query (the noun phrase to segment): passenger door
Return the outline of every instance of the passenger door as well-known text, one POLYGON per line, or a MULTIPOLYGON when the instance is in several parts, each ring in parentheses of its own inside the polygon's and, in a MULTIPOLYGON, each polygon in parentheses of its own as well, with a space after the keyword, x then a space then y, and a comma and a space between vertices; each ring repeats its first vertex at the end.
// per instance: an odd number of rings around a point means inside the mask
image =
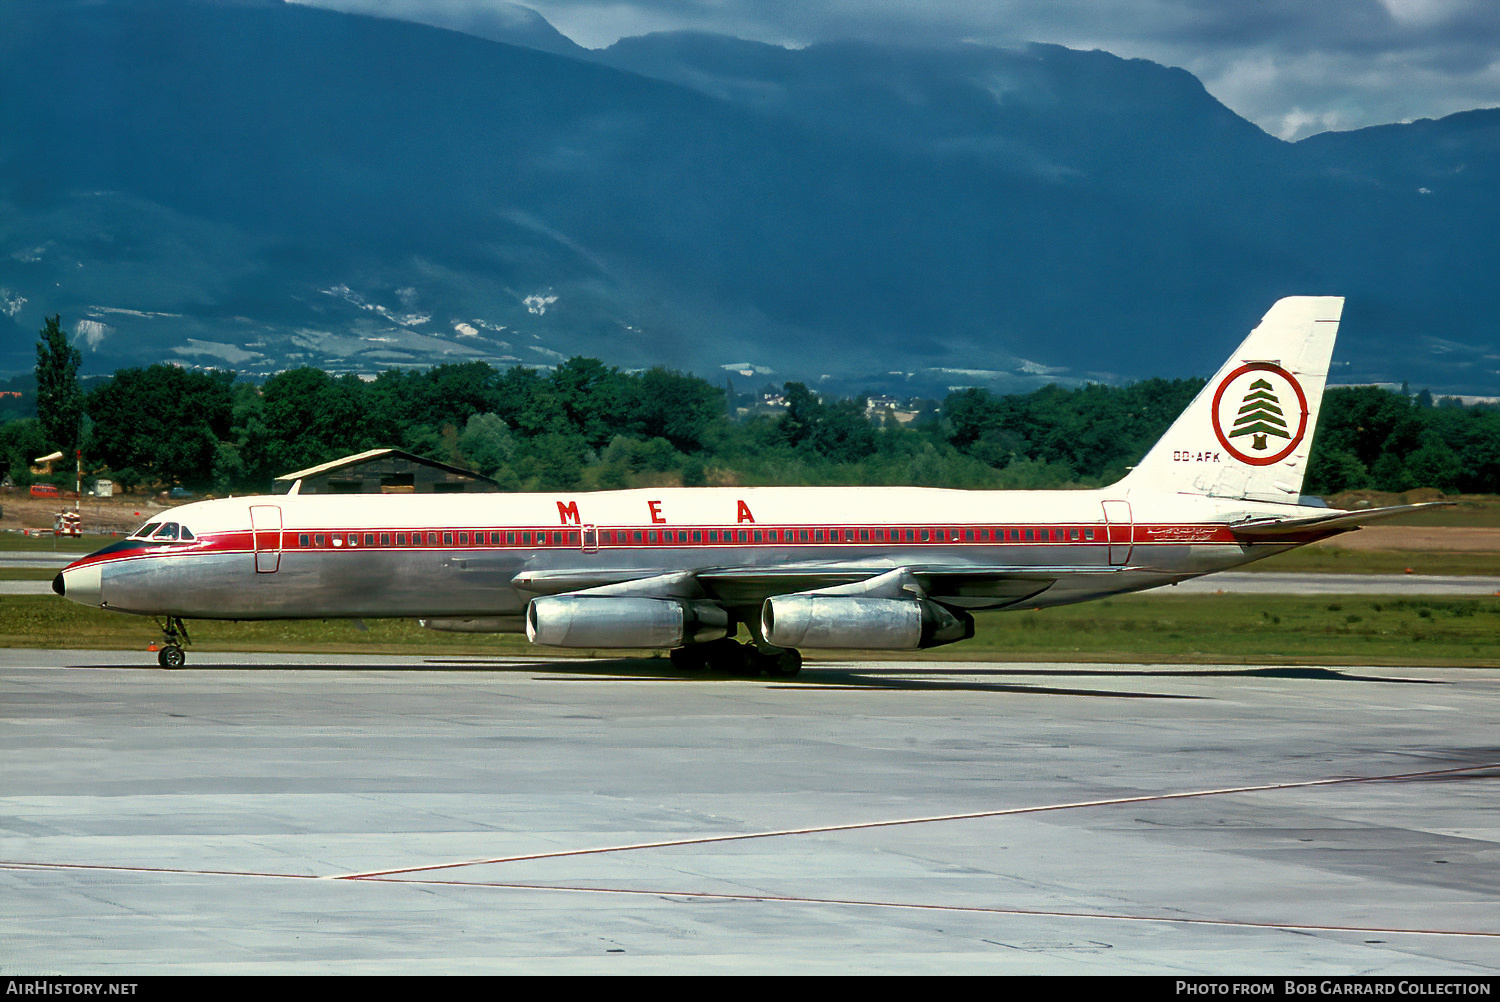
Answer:
POLYGON ((273 573, 278 570, 282 546, 282 514, 279 506, 269 505, 253 505, 249 507, 255 558, 255 569, 257 573, 273 573))
POLYGON ((1102 502, 1105 520, 1110 564, 1114 566, 1122 566, 1128 562, 1133 546, 1133 517, 1130 502, 1122 500, 1106 500, 1102 502))

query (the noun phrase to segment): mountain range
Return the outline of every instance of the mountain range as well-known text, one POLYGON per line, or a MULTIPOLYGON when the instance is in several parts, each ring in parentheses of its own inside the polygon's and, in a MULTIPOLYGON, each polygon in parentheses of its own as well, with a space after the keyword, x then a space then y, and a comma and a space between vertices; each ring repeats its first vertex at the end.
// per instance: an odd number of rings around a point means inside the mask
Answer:
POLYGON ((94 373, 162 360, 264 374, 304 363, 354 373, 472 359, 543 366, 582 353, 624 367, 662 365, 752 385, 795 379, 841 391, 934 392, 963 384, 1022 389, 1039 383, 1208 374, 1277 297, 1296 293, 1348 296, 1334 382, 1408 382, 1440 392, 1499 393, 1500 109, 1282 142, 1231 112, 1184 70, 1040 43, 1016 49, 833 43, 793 50, 711 34, 671 33, 624 39, 602 51, 577 47, 524 7, 447 28, 263 0, 6 0, 0 12, 0 373, 30 369, 42 316, 60 313, 94 373))

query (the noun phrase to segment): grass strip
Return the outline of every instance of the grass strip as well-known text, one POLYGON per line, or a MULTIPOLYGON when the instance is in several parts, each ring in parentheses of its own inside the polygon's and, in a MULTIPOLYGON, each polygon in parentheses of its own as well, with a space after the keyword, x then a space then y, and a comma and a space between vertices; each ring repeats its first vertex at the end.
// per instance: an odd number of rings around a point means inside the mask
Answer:
MULTIPOLYGON (((1382 596, 1142 596, 1122 597, 1055 609, 978 613, 975 639, 922 652, 805 652, 811 657, 929 660, 1145 662, 1160 663, 1291 664, 1500 667, 1500 598, 1394 598, 1382 596)), ((454 634, 424 630, 413 620, 368 620, 362 625, 342 619, 258 622, 188 621, 196 650, 233 651, 515 656, 556 655, 608 656, 627 652, 568 650, 532 646, 523 636, 454 634)), ((0 596, 0 646, 137 650, 151 663, 145 649, 160 638, 152 619, 86 608, 50 596, 0 596)))
POLYGON ((1248 565, 1243 569, 1254 572, 1287 573, 1399 574, 1408 573, 1445 576, 1473 576, 1500 575, 1500 554, 1476 552, 1448 551, 1356 550, 1326 546, 1302 548, 1275 555, 1248 565))

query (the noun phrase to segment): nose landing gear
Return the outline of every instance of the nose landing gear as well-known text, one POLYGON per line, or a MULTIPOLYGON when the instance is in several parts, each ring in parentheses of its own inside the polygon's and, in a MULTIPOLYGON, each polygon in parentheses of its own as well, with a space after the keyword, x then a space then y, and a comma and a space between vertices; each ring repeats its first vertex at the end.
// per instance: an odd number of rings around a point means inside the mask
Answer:
POLYGON ((169 669, 180 668, 185 664, 185 653, 181 644, 191 642, 188 632, 181 617, 168 617, 163 621, 158 621, 163 636, 162 645, 158 650, 158 662, 161 667, 169 669))

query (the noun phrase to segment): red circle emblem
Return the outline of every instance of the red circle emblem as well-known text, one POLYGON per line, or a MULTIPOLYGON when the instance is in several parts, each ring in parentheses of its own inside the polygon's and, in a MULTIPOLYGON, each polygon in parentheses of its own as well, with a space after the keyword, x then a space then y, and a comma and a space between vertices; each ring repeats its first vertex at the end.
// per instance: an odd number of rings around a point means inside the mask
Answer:
POLYGON ((1237 460, 1251 466, 1268 466, 1281 461, 1291 454, 1305 437, 1309 412, 1305 395, 1298 381, 1281 366, 1269 362, 1251 362, 1240 367, 1219 383, 1211 407, 1213 429, 1220 444, 1237 460), (1222 407, 1227 398, 1235 411, 1226 422, 1222 407), (1288 413, 1293 397, 1295 401, 1295 422, 1288 413))

